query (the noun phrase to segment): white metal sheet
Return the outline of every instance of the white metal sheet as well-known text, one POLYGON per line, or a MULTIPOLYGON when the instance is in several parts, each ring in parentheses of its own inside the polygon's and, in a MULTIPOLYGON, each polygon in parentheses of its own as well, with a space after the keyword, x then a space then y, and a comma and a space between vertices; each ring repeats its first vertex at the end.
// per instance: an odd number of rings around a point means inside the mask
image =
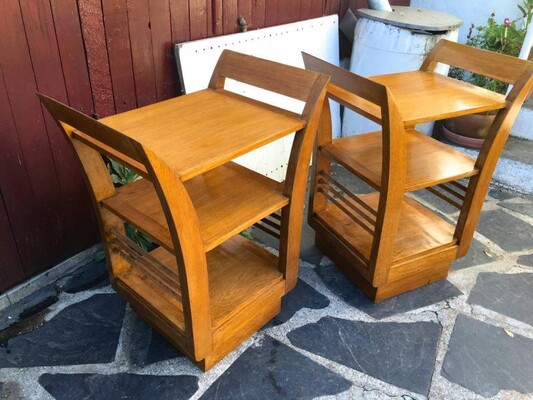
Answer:
MULTIPOLYGON (((191 93, 206 88, 213 70, 222 51, 228 49, 298 67, 304 68, 301 52, 303 51, 327 61, 335 65, 339 65, 338 22, 338 17, 334 15, 269 28, 177 44, 175 50, 180 80, 185 93, 191 93)), ((238 158, 236 161, 245 166, 279 181, 284 180, 293 137, 291 135, 238 158)), ((296 100, 285 97, 238 82, 228 80, 226 84, 227 89, 270 104, 296 112, 302 112, 303 103, 296 100)), ((340 136, 340 109, 338 104, 331 102, 333 133, 335 137, 340 136)))

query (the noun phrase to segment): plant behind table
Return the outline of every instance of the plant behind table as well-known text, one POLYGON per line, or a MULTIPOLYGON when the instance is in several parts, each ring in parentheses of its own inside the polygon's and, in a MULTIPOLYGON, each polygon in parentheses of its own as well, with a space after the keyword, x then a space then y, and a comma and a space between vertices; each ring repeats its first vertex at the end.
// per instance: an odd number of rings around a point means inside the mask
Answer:
MULTIPOLYGON (((530 25, 533 15, 533 0, 523 0, 522 4, 517 6, 522 14, 520 18, 513 20, 506 18, 501 22, 497 22, 495 13, 492 13, 488 20, 486 25, 480 26, 471 25, 467 38, 466 44, 478 48, 512 56, 518 57, 528 29, 530 25)), ((451 67, 449 75, 454 78, 463 80, 483 88, 503 94, 507 92, 507 84, 500 81, 477 74, 470 74, 458 68, 451 67)))

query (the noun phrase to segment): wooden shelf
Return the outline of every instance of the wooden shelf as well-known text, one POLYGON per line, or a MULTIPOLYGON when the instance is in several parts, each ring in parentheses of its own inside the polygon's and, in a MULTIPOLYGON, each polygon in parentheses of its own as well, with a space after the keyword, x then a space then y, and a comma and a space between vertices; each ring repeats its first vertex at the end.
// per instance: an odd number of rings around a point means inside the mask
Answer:
MULTIPOLYGON (((437 250, 447 246, 455 245, 455 240, 453 236, 455 227, 437 216, 428 209, 408 197, 404 196, 403 204, 398 231, 394 242, 393 263, 403 262, 411 257, 437 250)), ((372 246, 373 236, 356 223, 345 213, 333 204, 328 204, 325 209, 315 213, 316 218, 333 232, 344 243, 368 262, 372 246)), ((357 196, 364 202, 369 205, 372 209, 377 210, 379 199, 379 192, 357 196)))
MULTIPOLYGON (((284 292, 284 282, 282 274, 278 269, 277 257, 252 242, 237 235, 207 254, 209 289, 211 309, 212 329, 216 331, 255 301, 268 292, 279 291, 279 298, 284 292)), ((116 286, 129 297, 133 296, 155 312, 168 324, 183 332, 184 328, 183 308, 180 299, 180 287, 175 256, 161 247, 151 251, 147 258, 151 259, 149 269, 140 262, 117 276, 116 286)))
MULTIPOLYGON (((463 178, 472 176, 478 173, 474 159, 450 147, 415 130, 406 131, 406 144, 407 148, 406 161, 407 166, 405 191, 412 191, 463 178)), ((334 141, 319 148, 320 150, 376 189, 380 190, 381 180, 382 156, 382 139, 380 131, 333 140, 334 141)))
POLYGON ((488 111, 504 108, 507 104, 505 96, 434 72, 416 71, 404 72, 370 77, 369 79, 385 86, 392 94, 402 116, 404 123, 411 126, 420 123, 438 120, 463 115, 467 113, 472 113, 488 111))
MULTIPOLYGON (((184 183, 197 212, 205 251, 210 251, 227 239, 252 225, 256 222, 287 205, 289 201, 282 193, 282 185, 277 182, 237 164, 230 162, 184 183)), ((103 206, 144 232, 169 251, 173 251, 173 246, 165 217, 155 190, 151 182, 145 179, 141 179, 133 183, 119 188, 116 195, 103 201, 103 206)))
MULTIPOLYGON (((243 101, 237 96, 227 94, 223 91, 204 90, 187 95, 175 98, 137 109, 101 119, 101 123, 116 130, 141 143, 155 153, 184 181, 203 173, 264 145, 301 129, 305 126, 305 121, 286 112, 277 111, 274 107, 260 105, 250 101, 243 101)), ((124 158, 121 153, 114 151, 113 158, 131 165, 131 159, 124 158)))

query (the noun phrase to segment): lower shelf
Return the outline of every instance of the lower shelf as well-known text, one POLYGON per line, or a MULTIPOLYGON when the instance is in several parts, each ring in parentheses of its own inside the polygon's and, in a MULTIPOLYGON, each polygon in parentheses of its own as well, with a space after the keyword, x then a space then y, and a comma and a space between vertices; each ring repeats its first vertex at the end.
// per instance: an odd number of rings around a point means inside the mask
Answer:
MULTIPOLYGON (((393 263, 398 263, 415 256, 455 244, 456 240, 453 236, 455 228, 450 224, 436 215, 428 209, 410 198, 404 196, 403 206, 393 252, 393 263)), ((315 217, 331 231, 336 233, 337 237, 366 261, 370 259, 373 237, 345 213, 333 204, 329 204, 325 209, 315 213, 315 217)), ((379 199, 379 192, 357 196, 375 210, 377 210, 379 199)))
MULTIPOLYGON (((230 319, 249 304, 273 287, 280 284, 284 285, 283 275, 278 269, 278 261, 277 257, 250 241, 239 236, 235 236, 207 254, 209 288, 211 309, 212 329, 215 330, 230 319)), ((151 272, 139 265, 117 276, 120 285, 148 303, 155 309, 168 311, 167 317, 170 323, 183 330, 183 312, 181 304, 180 286, 175 256, 159 246, 149 254, 159 263, 152 263, 151 272)))

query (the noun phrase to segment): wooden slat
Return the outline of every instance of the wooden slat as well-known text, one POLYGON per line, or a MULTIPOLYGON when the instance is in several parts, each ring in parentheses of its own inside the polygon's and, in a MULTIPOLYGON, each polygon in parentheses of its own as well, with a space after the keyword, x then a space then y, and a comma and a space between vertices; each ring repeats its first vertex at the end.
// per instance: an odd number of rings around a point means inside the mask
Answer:
POLYGON ((253 0, 238 0, 238 16, 242 16, 245 20, 247 24, 248 30, 253 29, 252 25, 253 23, 253 0))
POLYGON ((429 187, 425 189, 427 190, 438 197, 447 202, 458 209, 461 209, 461 204, 460 204, 454 200, 449 198, 449 197, 435 189, 434 187, 429 187))
MULTIPOLYGON (((404 197, 403 205, 397 235, 394 242, 393 257, 394 263, 425 252, 436 251, 441 248, 455 244, 454 234, 454 227, 427 209, 411 199, 404 197)), ((355 249, 368 261, 372 244, 372 236, 355 223, 343 212, 332 206, 328 206, 325 210, 318 212, 317 218, 331 228, 338 236, 344 242, 355 249)), ((379 198, 378 192, 360 196, 366 203, 377 209, 379 198)))
POLYGON ((51 0, 51 5, 53 16, 57 42, 60 54, 65 84, 70 105, 74 108, 88 115, 93 115, 95 111, 91 90, 91 85, 89 77, 87 61, 81 27, 80 17, 76 0, 51 0))
POLYGON ((268 27, 280 24, 283 19, 280 13, 279 7, 282 0, 265 0, 265 26, 268 27))
MULTIPOLYGON (((207 259, 209 271, 209 290, 213 331, 219 328, 228 321, 243 308, 247 307, 256 298, 260 296, 282 280, 282 276, 277 267, 277 257, 248 240, 237 235, 207 254, 207 259), (241 268, 244 264, 247 268, 241 268)), ((172 269, 176 268, 176 258, 170 253, 161 248, 150 252, 155 258, 172 269)))
MULTIPOLYGON (((477 171, 474 159, 415 130, 406 132, 407 159, 406 164, 407 171, 405 191, 411 191, 445 182, 475 175, 477 171)), ((334 140, 331 144, 321 147, 321 150, 376 189, 380 189, 381 183, 382 153, 382 133, 376 132, 334 140)))
MULTIPOLYGON (((22 150, 21 154, 16 147, 12 149, 11 158, 2 158, 2 162, 6 162, 2 170, 5 175, 21 173, 20 182, 8 177, 9 186, 2 184, 2 192, 15 233, 20 254, 26 275, 30 275, 56 262, 61 256, 65 243, 62 239, 61 224, 62 219, 57 216, 61 213, 59 185, 55 174, 52 153, 46 133, 42 111, 35 93, 37 89, 18 1, 1 0, 0 5, 0 61, 3 77, 2 92, 2 121, 0 127, 9 132, 9 140, 22 150), (18 168, 25 163, 26 173, 18 168)), ((2 134, 3 144, 7 138, 2 134)))
POLYGON ((140 106, 155 103, 157 99, 157 95, 155 77, 155 67, 154 63, 149 14, 149 0, 127 0, 128 18, 135 84, 137 103, 140 106))
POLYGON ((189 9, 189 2, 180 0, 170 0, 171 29, 172 39, 173 44, 184 42, 190 40, 189 9))
POLYGON ((238 0, 224 0, 222 3, 223 29, 223 33, 228 34, 238 32, 238 28, 237 19, 239 15, 239 11, 238 6, 239 8, 238 0))
POLYGON ((149 0, 150 16, 150 22, 152 41, 155 75, 157 99, 159 101, 167 99, 176 96, 177 78, 177 74, 173 57, 169 1, 153 0, 149 0))
POLYGON ((252 29, 259 29, 265 27, 265 18, 266 14, 265 1, 267 0, 255 0, 253 1, 252 10, 253 20, 252 25, 252 29))
POLYGON ((207 7, 206 0, 189 0, 190 29, 190 40, 196 40, 204 38, 208 36, 207 19, 207 7))
MULTIPOLYGON (((185 186, 197 211, 204 248, 208 251, 217 246, 228 238, 240 232, 249 226, 288 204, 288 199, 282 195, 282 188, 280 184, 252 171, 232 163, 225 165, 186 182, 185 186), (222 207, 230 203, 232 207, 222 207), (254 197, 248 194, 254 192, 254 197)), ((165 217, 161 208, 159 200, 151 183, 146 180, 140 180, 129 185, 119 188, 117 196, 107 199, 103 202, 104 206, 124 219, 129 221, 155 239, 171 252, 173 248, 165 217)))
POLYGON ((432 70, 429 66, 434 66, 436 62, 440 62, 498 80, 507 83, 514 83, 526 69, 527 65, 524 61, 514 57, 486 50, 463 45, 447 40, 442 40, 435 48, 421 67, 422 70, 432 70))
POLYGON ((103 19, 101 0, 86 0, 78 3, 85 48, 87 58, 96 116, 100 118, 115 113, 112 84, 109 66, 109 61, 107 49, 103 19))
POLYGON ((17 283, 24 278, 24 271, 19 256, 13 232, 10 225, 1 192, 0 193, 0 293, 7 288, 17 283))
MULTIPOLYGON (((82 171, 74 154, 57 125, 49 113, 45 112, 44 116, 46 131, 52 152, 55 174, 59 184, 59 192, 54 195, 61 200, 58 204, 56 213, 62 218, 62 240, 66 245, 62 251, 66 257, 85 249, 96 242, 96 235, 92 213, 92 206, 83 179, 82 171), (79 225, 90 228, 79 231, 79 225)), ((49 3, 21 0, 20 5, 32 61, 33 72, 37 83, 37 89, 65 102, 68 102, 60 57, 52 15, 49 3)))
POLYGON ((324 5, 325 5, 323 0, 311 0, 311 4, 312 4, 311 8, 312 12, 311 14, 312 18, 320 17, 324 15, 324 5))
POLYGON ((127 4, 127 0, 107 0, 102 2, 109 59, 115 107, 117 112, 123 112, 137 107, 137 100, 136 96, 130 36, 128 23, 127 4))

